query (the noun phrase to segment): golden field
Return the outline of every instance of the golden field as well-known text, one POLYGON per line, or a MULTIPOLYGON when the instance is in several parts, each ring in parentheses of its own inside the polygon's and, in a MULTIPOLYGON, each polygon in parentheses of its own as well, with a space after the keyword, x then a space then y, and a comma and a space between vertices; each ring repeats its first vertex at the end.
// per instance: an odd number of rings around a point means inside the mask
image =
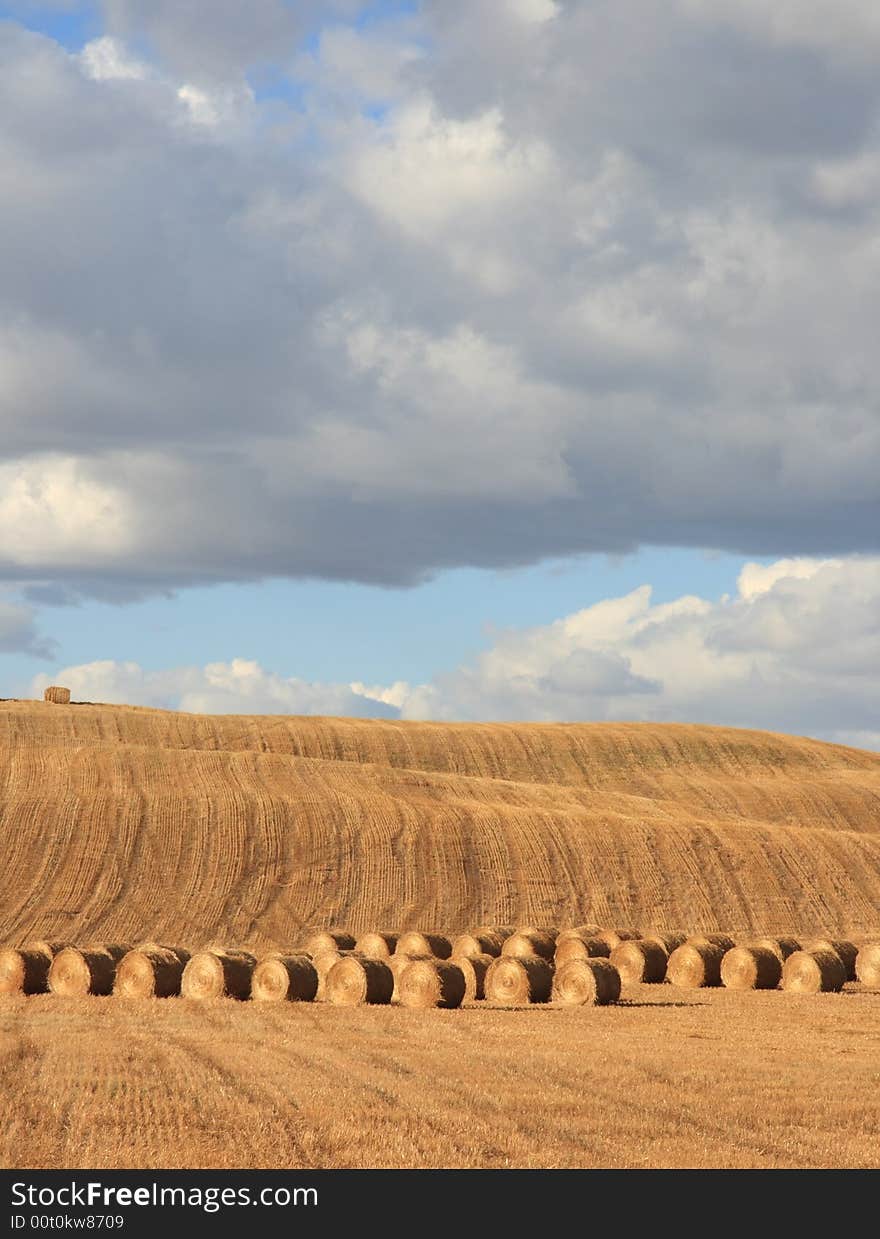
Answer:
POLYGON ((608 1007, 417 1011, 394 1007, 337 1008, 306 1003, 272 1007, 226 1000, 209 1006, 172 998, 138 1005, 114 998, 58 999, 49 996, 12 1000, 0 1010, 0 1165, 20 1168, 207 1167, 880 1167, 880 991, 800 996, 779 992, 683 991, 653 984, 626 991, 622 1004, 608 1007))
MULTIPOLYGON (((455 725, 280 717, 196 716, 128 707, 0 702, 0 944, 36 938, 82 942, 154 940, 194 947, 218 941, 261 950, 298 943, 306 926, 457 931, 479 923, 598 924, 756 934, 866 936, 880 930, 880 755, 779 735, 683 724, 455 725)), ((849 983, 840 994, 680 990, 668 985, 630 986, 617 1006, 566 1009, 548 1004, 507 1011, 482 1003, 451 1011, 287 1004, 40 997, 0 999, 0 1167, 675 1166, 880 1166, 880 991, 849 983)))
POLYGON ((643 928, 849 934, 876 930, 880 905, 880 755, 779 735, 700 726, 632 724, 466 725, 278 717, 198 716, 128 707, 2 702, 0 706, 0 941, 13 944, 35 936, 76 941, 154 939, 198 946, 212 939, 257 947, 293 943, 305 926, 336 924, 358 931, 379 928, 463 929, 475 923, 635 924, 643 928))

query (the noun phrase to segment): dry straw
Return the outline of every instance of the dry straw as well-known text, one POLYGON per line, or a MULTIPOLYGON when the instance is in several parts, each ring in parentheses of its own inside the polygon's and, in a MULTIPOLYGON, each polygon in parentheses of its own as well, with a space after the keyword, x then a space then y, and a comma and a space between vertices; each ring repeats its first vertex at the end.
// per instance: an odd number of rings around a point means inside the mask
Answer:
POLYGON ((394 980, 394 986, 391 1001, 396 1003, 399 999, 399 979, 405 969, 414 961, 431 958, 431 956, 424 954, 414 955, 397 951, 386 961, 392 973, 394 980))
POLYGON ((358 1006, 366 1004, 390 1004, 394 986, 394 977, 387 961, 351 955, 340 959, 334 964, 326 978, 325 985, 326 1000, 336 1006, 358 1006))
POLYGON ((17 994, 32 995, 47 992, 49 971, 55 954, 65 948, 60 944, 52 944, 44 942, 30 942, 19 948, 0 948, 0 995, 10 995, 17 994))
POLYGON ((770 950, 779 957, 782 962, 795 952, 802 949, 799 941, 792 937, 760 937, 750 941, 744 945, 753 948, 761 948, 770 950))
POLYGON ((465 982, 465 989, 464 1002, 479 1001, 485 999, 485 976, 494 959, 499 957, 488 954, 481 955, 453 956, 451 960, 461 968, 465 982))
POLYGON ((721 947, 725 953, 734 948, 737 944, 735 938, 725 933, 710 932, 709 933, 693 935, 686 940, 689 943, 707 941, 721 947))
POLYGON ((313 957, 328 950, 350 950, 355 948, 355 939, 353 935, 342 931, 316 931, 307 935, 300 947, 301 952, 313 957))
POLYGON ((646 940, 659 942, 668 955, 685 943, 688 939, 688 935, 683 932, 653 931, 645 936, 646 940))
POLYGON ((777 951, 765 946, 734 947, 724 954, 721 965, 721 979, 726 988, 740 990, 775 989, 779 986, 782 974, 782 957, 777 951))
POLYGON ((384 932, 367 932, 359 937, 355 944, 355 951, 364 958, 386 960, 396 951, 398 939, 396 934, 384 932))
POLYGON ((425 933, 417 931, 407 931, 399 936, 396 946, 396 950, 403 954, 422 955, 431 956, 441 959, 449 959, 452 953, 452 942, 448 937, 435 933, 425 933))
POLYGON ((118 957, 109 950, 101 947, 81 950, 68 946, 54 957, 48 973, 48 987, 53 994, 63 997, 83 997, 89 995, 108 995, 112 992, 118 957))
POLYGON ((586 938, 572 936, 557 942, 554 957, 554 962, 557 967, 571 959, 580 958, 608 958, 612 952, 605 939, 596 937, 586 938))
POLYGON ((469 932, 480 938, 483 934, 500 938, 502 942, 508 937, 516 931, 516 926, 506 925, 481 925, 469 932))
POLYGON ((453 940, 451 958, 474 957, 482 955, 499 956, 502 950, 504 939, 501 935, 488 930, 474 930, 457 937, 453 940))
POLYGON ((315 969, 318 980, 315 1001, 322 1002, 326 1000, 326 978, 334 964, 340 959, 354 953, 350 951, 326 950, 318 953, 312 957, 312 963, 315 969))
POLYGON ((181 995, 186 998, 202 1001, 230 998, 245 1000, 250 996, 251 980, 257 962, 253 956, 245 952, 222 951, 217 948, 194 953, 184 969, 181 984, 181 995))
POLYGON ((846 981, 856 981, 856 961, 858 954, 858 947, 852 942, 848 940, 820 938, 806 942, 802 949, 809 952, 832 950, 839 956, 843 963, 846 973, 846 981))
POLYGON ((592 936, 594 940, 603 942, 607 945, 609 954, 624 941, 637 939, 641 936, 633 931, 622 929, 605 928, 600 930, 592 936))
POLYGON ((502 956, 520 958, 540 957, 545 960, 553 960, 555 948, 555 938, 550 931, 528 928, 510 935, 504 942, 502 949, 502 956))
POLYGON ((675 986, 686 988, 714 987, 721 985, 720 967, 725 951, 722 945, 705 939, 692 939, 671 953, 667 962, 666 979, 675 986))
POLYGON ((839 992, 846 982, 846 968, 839 955, 834 950, 823 950, 809 951, 804 950, 791 954, 784 964, 782 971, 782 988, 788 992, 810 994, 821 992, 839 992))
POLYGON ((651 939, 641 939, 621 942, 611 953, 610 962, 618 971, 622 983, 626 985, 645 983, 659 983, 665 979, 668 959, 667 951, 659 941, 651 939))
POLYGON ((44 701, 54 704, 69 704, 71 699, 71 692, 69 688, 58 686, 50 686, 45 689, 44 694, 44 701))
POLYGON ((535 956, 521 956, 503 955, 493 961, 486 973, 484 983, 486 999, 496 1004, 507 1006, 519 1006, 550 1001, 553 977, 553 968, 545 959, 535 956))
POLYGON ((401 974, 398 983, 399 1000, 402 1006, 413 1008, 458 1008, 465 998, 466 984, 462 969, 456 962, 435 958, 411 961, 401 974))
POLYGON ((873 988, 880 988, 880 942, 869 942, 862 945, 859 951, 856 962, 856 975, 859 982, 866 986, 873 988))
POLYGON ((180 994, 183 971, 188 959, 187 953, 178 948, 170 948, 153 945, 148 945, 125 953, 117 965, 112 993, 123 998, 141 999, 173 997, 180 994))
POLYGON ((251 998, 257 1002, 314 1001, 318 990, 318 974, 311 959, 305 954, 295 955, 272 955, 262 960, 254 970, 251 985, 251 998))
POLYGON ((601 932, 601 926, 592 923, 566 928, 561 930, 556 937, 557 946, 569 939, 588 939, 601 932))
POLYGON ((609 960, 603 958, 570 960, 558 969, 553 977, 552 1000, 564 1005, 605 1005, 618 1002, 621 990, 621 977, 617 969, 609 960))

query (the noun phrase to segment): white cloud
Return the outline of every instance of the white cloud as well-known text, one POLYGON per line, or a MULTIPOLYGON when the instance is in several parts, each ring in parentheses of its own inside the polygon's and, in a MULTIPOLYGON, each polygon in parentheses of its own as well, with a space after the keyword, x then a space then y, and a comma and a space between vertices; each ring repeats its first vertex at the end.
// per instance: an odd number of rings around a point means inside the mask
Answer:
POLYGON ((79 58, 87 75, 95 81, 120 80, 142 80, 148 76, 149 70, 145 64, 131 56, 121 41, 109 36, 103 36, 87 43, 79 54, 79 58))
POLYGON ((74 699, 115 704, 137 704, 196 713, 317 714, 375 718, 389 716, 389 710, 385 703, 345 685, 323 684, 282 677, 267 671, 251 660, 234 659, 204 666, 149 671, 134 662, 105 660, 63 668, 50 676, 43 674, 35 677, 31 687, 36 697, 51 683, 61 683, 70 688, 74 699))
POLYGON ((312 683, 274 673, 249 660, 148 672, 135 663, 98 662, 35 678, 33 688, 37 696, 50 681, 68 684, 79 699, 149 705, 212 713, 298 713, 450 720, 590 721, 613 720, 675 721, 730 725, 809 735, 866 748, 880 748, 880 558, 855 558, 835 561, 784 561, 764 567, 749 563, 742 571, 738 594, 715 601, 688 596, 655 605, 648 584, 623 597, 607 599, 546 626, 501 632, 489 649, 467 664, 418 686, 399 681, 386 685, 312 683))
POLYGON ((705 722, 809 734, 872 747, 880 724, 880 558, 823 561, 781 561, 765 567, 748 563, 740 574, 738 595, 714 602, 687 596, 665 604, 652 604, 650 586, 643 586, 625 597, 606 600, 545 627, 505 632, 473 663, 412 690, 401 705, 404 718, 562 720, 619 719, 705 722))
POLYGON ((99 596, 286 575, 409 585, 452 566, 509 566, 566 554, 627 551, 641 544, 712 547, 752 556, 835 557, 880 551, 880 357, 873 338, 880 305, 880 260, 873 207, 880 159, 880 75, 866 70, 877 6, 837 5, 824 47, 818 0, 762 6, 508 0, 428 0, 403 16, 361 24, 357 0, 289 5, 278 0, 105 0, 105 28, 79 56, 11 22, 0 23, 0 512, 0 574, 99 596))
POLYGON ((0 563, 22 569, 57 563, 70 554, 73 558, 72 567, 86 550, 90 560, 117 559, 131 548, 131 507, 128 496, 110 482, 97 479, 92 463, 71 457, 47 457, 0 463, 0 563))

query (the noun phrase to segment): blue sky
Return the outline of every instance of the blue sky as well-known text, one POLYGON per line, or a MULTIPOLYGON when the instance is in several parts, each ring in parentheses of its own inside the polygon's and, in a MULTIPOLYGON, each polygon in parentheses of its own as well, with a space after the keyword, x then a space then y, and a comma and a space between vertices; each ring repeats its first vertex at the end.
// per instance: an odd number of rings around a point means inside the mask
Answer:
POLYGON ((608 0, 425 0, 415 3, 165 0, 15 1, 0 8, 0 266, 0 695, 31 695, 62 675, 80 696, 193 709, 379 713, 409 718, 670 718, 776 728, 880 747, 880 418, 878 412, 876 209, 880 198, 880 40, 874 6, 860 0, 821 23, 812 7, 736 0, 624 9, 608 0))
POLYGON ((42 627, 59 645, 54 661, 21 654, 5 656, 8 695, 25 694, 36 673, 103 659, 138 662, 146 669, 224 661, 233 656, 255 659, 282 675, 329 681, 358 679, 379 683, 403 679, 417 682, 438 671, 451 671, 471 654, 491 644, 492 630, 538 626, 617 594, 625 594, 647 582, 653 585, 655 601, 665 602, 693 591, 713 600, 734 591, 742 559, 731 555, 654 549, 627 556, 554 561, 528 568, 490 571, 452 570, 421 586, 398 590, 343 583, 274 581, 249 585, 220 585, 124 605, 88 601, 42 611, 42 627))

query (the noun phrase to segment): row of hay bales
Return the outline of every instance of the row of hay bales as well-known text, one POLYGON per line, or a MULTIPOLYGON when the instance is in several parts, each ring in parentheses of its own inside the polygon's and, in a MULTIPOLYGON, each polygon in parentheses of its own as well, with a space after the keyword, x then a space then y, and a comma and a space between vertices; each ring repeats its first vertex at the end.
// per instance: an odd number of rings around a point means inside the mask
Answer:
POLYGON ((259 959, 248 951, 214 948, 196 952, 150 943, 136 948, 116 943, 81 949, 65 944, 44 942, 0 950, 0 994, 115 995, 133 998, 182 996, 202 1001, 225 997, 263 1001, 326 1001, 338 1006, 396 1002, 411 1007, 453 1007, 479 1000, 510 1006, 549 1001, 579 1005, 616 1003, 623 985, 667 982, 680 987, 726 986, 735 989, 782 989, 804 993, 840 990, 848 979, 880 987, 880 941, 857 945, 837 939, 761 938, 737 944, 729 935, 640 934, 585 925, 561 931, 531 926, 515 928, 483 926, 455 938, 413 930, 402 934, 371 932, 357 938, 345 932, 323 931, 307 936, 294 951, 274 951, 259 959))

